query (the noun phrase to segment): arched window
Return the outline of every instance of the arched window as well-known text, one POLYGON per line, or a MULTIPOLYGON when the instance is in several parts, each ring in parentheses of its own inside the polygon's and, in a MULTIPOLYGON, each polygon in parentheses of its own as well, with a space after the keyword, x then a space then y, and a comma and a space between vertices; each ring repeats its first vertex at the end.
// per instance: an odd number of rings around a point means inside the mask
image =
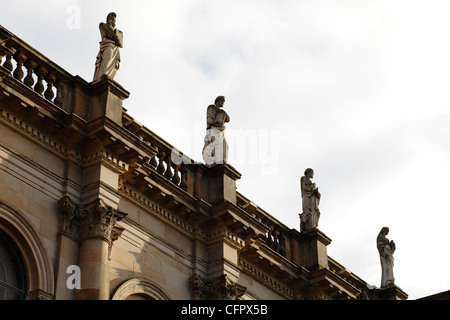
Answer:
POLYGON ((26 298, 27 282, 24 263, 20 252, 18 248, 11 238, 2 230, 0 228, 0 300, 21 300, 26 298))

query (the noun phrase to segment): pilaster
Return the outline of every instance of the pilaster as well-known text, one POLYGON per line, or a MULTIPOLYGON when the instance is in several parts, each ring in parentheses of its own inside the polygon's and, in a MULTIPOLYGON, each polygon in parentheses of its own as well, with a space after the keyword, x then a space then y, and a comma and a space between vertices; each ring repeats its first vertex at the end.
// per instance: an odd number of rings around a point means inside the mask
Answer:
MULTIPOLYGON (((113 242, 118 238, 123 230, 123 228, 118 228, 115 224, 127 215, 105 204, 101 199, 97 199, 87 205, 83 206, 75 204, 67 197, 63 197, 60 201, 60 249, 70 245, 73 251, 75 242, 79 243, 79 254, 78 259, 72 255, 69 259, 73 264, 77 264, 80 269, 81 288, 75 294, 75 299, 92 300, 105 300, 109 299, 109 256, 113 242), (74 263, 76 259, 78 263, 74 263)), ((63 290, 64 282, 64 277, 59 276, 58 286, 61 290, 62 297, 71 295, 63 290)), ((64 268, 67 268, 68 262, 60 259, 58 269, 61 276, 64 272, 64 268)))

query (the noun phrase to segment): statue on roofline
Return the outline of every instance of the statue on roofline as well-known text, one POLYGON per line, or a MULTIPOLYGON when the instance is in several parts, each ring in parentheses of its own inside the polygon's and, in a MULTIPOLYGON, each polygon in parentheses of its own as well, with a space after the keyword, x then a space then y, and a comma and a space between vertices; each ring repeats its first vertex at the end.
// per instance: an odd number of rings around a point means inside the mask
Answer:
POLYGON ((317 228, 320 215, 319 206, 321 195, 318 190, 315 183, 310 180, 314 177, 314 171, 310 167, 304 171, 304 176, 301 177, 300 182, 302 202, 302 212, 303 213, 299 214, 300 220, 300 231, 303 232, 317 228))
POLYGON ((226 112, 222 109, 225 102, 225 96, 217 96, 213 105, 209 105, 207 109, 207 131, 204 140, 204 145, 202 155, 206 165, 210 167, 216 164, 223 164, 227 162, 228 154, 228 146, 224 135, 225 129, 225 123, 229 122, 230 118, 226 112))
POLYGON ((385 288, 393 286, 395 281, 393 270, 394 263, 394 259, 393 255, 396 249, 396 246, 393 240, 389 240, 386 236, 389 232, 389 227, 383 227, 379 233, 377 237, 377 248, 379 252, 382 271, 381 288, 385 288))
POLYGON ((96 59, 93 81, 96 81, 100 79, 105 75, 113 80, 120 65, 120 55, 119 48, 123 48, 123 32, 115 28, 116 22, 116 13, 112 12, 107 15, 106 23, 100 22, 99 27, 101 36, 100 49, 96 59))

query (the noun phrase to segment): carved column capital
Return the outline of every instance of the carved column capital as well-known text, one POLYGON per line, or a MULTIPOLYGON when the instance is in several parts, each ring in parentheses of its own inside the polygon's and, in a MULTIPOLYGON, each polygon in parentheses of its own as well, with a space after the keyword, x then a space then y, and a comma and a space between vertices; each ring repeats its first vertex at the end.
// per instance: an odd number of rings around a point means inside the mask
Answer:
POLYGON ((90 238, 99 238, 108 242, 109 244, 111 237, 111 233, 112 229, 116 222, 121 220, 127 215, 120 211, 116 210, 109 206, 105 204, 101 199, 98 198, 86 206, 88 214, 82 216, 80 220, 81 224, 81 239, 90 238))
POLYGON ((199 300, 202 298, 202 294, 204 286, 205 279, 204 279, 200 276, 196 274, 193 274, 189 279, 189 285, 193 300, 199 300))
POLYGON ((59 221, 61 234, 63 234, 77 241, 80 237, 81 231, 80 223, 79 221, 80 217, 86 214, 82 208, 76 204, 72 202, 68 196, 64 196, 59 202, 59 207, 60 217, 59 221))
POLYGON ((76 240, 82 240, 88 238, 98 238, 107 242, 111 247, 112 241, 117 239, 121 232, 117 232, 112 235, 112 231, 116 222, 122 220, 127 214, 117 210, 105 204, 102 200, 98 198, 89 204, 84 206, 80 206, 72 202, 69 197, 65 196, 59 201, 60 219, 60 227, 61 233, 66 235, 76 240))
POLYGON ((246 293, 247 288, 236 283, 232 281, 225 275, 220 276, 214 279, 204 279, 198 275, 194 275, 190 277, 190 286, 191 292, 193 299, 198 300, 202 299, 215 300, 236 300, 246 293))

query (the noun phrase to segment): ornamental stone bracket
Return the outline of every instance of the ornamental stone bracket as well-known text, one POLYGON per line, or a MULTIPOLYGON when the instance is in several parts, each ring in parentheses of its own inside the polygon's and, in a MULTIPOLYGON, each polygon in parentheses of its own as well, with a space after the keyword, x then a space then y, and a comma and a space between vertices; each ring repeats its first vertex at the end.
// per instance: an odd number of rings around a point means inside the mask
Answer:
POLYGON ((86 205, 82 206, 76 204, 71 201, 69 197, 65 196, 59 201, 60 223, 60 233, 69 237, 77 241, 81 241, 88 238, 97 238, 106 241, 111 249, 113 241, 117 240, 124 229, 114 225, 127 216, 128 215, 107 205, 99 198, 86 205))
POLYGON ((191 293, 194 300, 237 300, 247 292, 247 288, 236 283, 232 281, 225 275, 220 276, 214 279, 205 279, 198 275, 196 273, 190 277, 189 281, 191 293))

